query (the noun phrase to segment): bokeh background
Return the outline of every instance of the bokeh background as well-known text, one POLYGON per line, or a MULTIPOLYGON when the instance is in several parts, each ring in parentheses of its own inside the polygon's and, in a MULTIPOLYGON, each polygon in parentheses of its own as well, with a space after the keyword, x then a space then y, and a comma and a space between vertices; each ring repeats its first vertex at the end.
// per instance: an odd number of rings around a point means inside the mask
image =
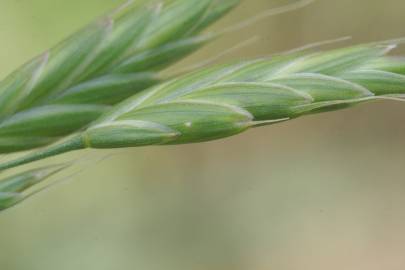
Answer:
MULTIPOLYGON (((101 270, 126 269, 169 270, 270 270, 336 270, 397 270, 405 268, 405 105, 393 102, 381 102, 363 105, 347 110, 311 116, 269 127, 254 130, 236 137, 216 142, 184 146, 152 147, 114 151, 89 151, 78 154, 65 155, 62 159, 78 159, 71 177, 56 177, 57 185, 22 204, 0 214, 0 270, 70 270, 74 269, 101 270)), ((216 62, 262 56, 288 50, 314 42, 352 35, 352 40, 325 46, 329 48, 405 36, 404 0, 320 0, 300 10, 269 18, 226 36, 176 66, 181 69, 222 53, 234 45, 257 36, 257 41, 221 57, 216 62)), ((44 50, 92 19, 123 1, 116 0, 0 0, 0 78, 5 76, 28 59, 44 50)), ((220 29, 253 17, 264 10, 291 2, 275 0, 245 0, 240 7, 213 28, 220 29)))

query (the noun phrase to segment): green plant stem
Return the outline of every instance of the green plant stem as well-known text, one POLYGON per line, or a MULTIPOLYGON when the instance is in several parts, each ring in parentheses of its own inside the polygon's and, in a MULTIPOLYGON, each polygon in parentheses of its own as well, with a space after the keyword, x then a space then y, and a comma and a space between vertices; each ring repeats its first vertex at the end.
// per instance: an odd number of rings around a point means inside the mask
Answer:
POLYGON ((20 159, 14 160, 0 164, 0 171, 3 170, 12 168, 39 160, 69 152, 85 148, 83 141, 81 136, 75 135, 62 142, 52 146, 50 146, 42 150, 38 150, 32 153, 27 155, 20 159))

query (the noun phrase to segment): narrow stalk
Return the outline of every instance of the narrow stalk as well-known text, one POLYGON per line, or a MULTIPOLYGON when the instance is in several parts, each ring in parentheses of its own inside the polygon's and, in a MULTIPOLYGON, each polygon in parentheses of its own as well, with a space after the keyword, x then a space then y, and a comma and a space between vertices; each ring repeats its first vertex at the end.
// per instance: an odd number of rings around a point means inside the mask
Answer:
POLYGON ((21 158, 0 164, 0 171, 12 168, 29 163, 47 158, 53 156, 61 154, 72 151, 79 150, 85 148, 84 141, 83 143, 81 135, 76 135, 61 143, 45 148, 46 149, 36 151, 21 158))

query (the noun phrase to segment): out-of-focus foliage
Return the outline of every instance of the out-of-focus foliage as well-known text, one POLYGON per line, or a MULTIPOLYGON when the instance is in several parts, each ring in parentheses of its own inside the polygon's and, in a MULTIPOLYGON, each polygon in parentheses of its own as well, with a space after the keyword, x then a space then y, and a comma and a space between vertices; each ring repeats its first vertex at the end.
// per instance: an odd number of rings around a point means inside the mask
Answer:
POLYGON ((36 192, 30 189, 39 184, 68 166, 64 165, 53 165, 23 172, 0 180, 0 211, 5 210, 25 200, 36 192))

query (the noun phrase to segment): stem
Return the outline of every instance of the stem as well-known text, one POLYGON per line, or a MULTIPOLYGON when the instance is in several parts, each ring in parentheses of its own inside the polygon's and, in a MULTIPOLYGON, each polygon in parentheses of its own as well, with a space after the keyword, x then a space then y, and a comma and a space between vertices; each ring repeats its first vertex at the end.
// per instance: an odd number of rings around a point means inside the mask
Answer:
POLYGON ((77 136, 72 137, 65 141, 55 145, 46 148, 42 150, 36 151, 20 158, 0 164, 0 171, 13 168, 22 165, 54 156, 62 154, 68 152, 85 148, 85 146, 80 135, 75 135, 77 136))

